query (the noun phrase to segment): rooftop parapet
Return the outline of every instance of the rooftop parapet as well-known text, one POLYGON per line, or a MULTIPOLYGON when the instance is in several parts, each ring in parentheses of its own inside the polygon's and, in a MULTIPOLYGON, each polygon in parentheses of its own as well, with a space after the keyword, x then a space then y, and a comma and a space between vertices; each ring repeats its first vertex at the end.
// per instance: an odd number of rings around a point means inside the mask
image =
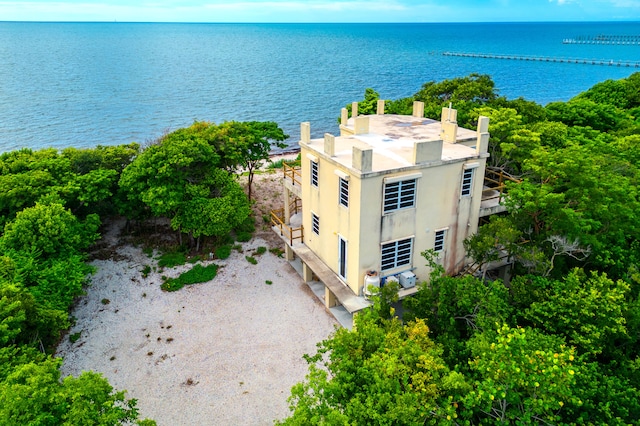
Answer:
POLYGON ((413 164, 419 164, 432 162, 440 160, 442 156, 443 144, 443 140, 436 140, 434 141, 419 141, 414 144, 413 159, 413 164))
POLYGON ((372 172, 373 156, 373 149, 362 149, 358 147, 354 146, 352 149, 352 167, 359 171, 363 173, 372 172))
POLYGON ((443 106, 441 116, 441 137, 444 142, 451 143, 456 143, 457 139, 458 128, 457 121, 457 110, 453 109, 450 104, 449 108, 443 106))
POLYGON ((420 101, 414 101, 413 103, 413 107, 412 116, 415 117, 420 118, 424 118, 424 103, 420 101))
POLYGON ((310 141, 310 123, 308 122, 303 122, 300 124, 301 142, 305 143, 309 143, 310 141))
POLYGON ((325 134, 324 138, 310 139, 310 123, 301 123, 301 144, 308 147, 318 156, 323 156, 333 162, 360 174, 378 173, 415 167, 430 167, 453 162, 461 162, 473 158, 488 158, 488 144, 489 138, 487 117, 479 117, 477 131, 457 126, 457 111, 451 107, 442 109, 443 122, 424 117, 424 103, 415 101, 412 115, 384 114, 384 100, 377 103, 378 114, 350 117, 346 108, 341 109, 340 135, 325 134))
POLYGON ((331 157, 335 156, 335 136, 329 133, 325 133, 324 138, 324 153, 331 157))
POLYGON ((489 118, 484 116, 480 116, 478 120, 477 133, 476 152, 478 155, 483 154, 488 152, 488 147, 490 135, 488 131, 489 125, 489 118))

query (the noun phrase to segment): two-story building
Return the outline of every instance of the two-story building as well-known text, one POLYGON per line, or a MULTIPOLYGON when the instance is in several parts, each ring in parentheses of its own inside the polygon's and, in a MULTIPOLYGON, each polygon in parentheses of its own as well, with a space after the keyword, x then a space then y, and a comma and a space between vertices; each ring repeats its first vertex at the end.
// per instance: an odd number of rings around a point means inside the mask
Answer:
POLYGON ((351 119, 342 109, 340 136, 327 134, 321 139, 310 139, 310 123, 301 123, 301 167, 297 178, 285 179, 285 206, 283 219, 288 226, 287 257, 291 259, 295 252, 302 261, 305 281, 317 278, 326 285, 324 300, 328 307, 341 303, 351 313, 366 306, 367 284, 377 285, 389 280, 398 280, 403 288, 401 297, 414 292, 413 283, 427 280, 430 271, 421 252, 430 249, 434 250, 447 273, 455 274, 465 266, 466 258, 463 241, 477 231, 480 212, 488 144, 488 118, 480 116, 477 131, 457 127, 455 109, 443 108, 441 121, 424 118, 422 102, 415 102, 412 116, 384 114, 384 101, 378 101, 378 114, 359 116, 354 102, 351 119), (294 200, 301 202, 301 214, 293 212, 294 200), (298 240, 291 235, 297 230, 298 240))

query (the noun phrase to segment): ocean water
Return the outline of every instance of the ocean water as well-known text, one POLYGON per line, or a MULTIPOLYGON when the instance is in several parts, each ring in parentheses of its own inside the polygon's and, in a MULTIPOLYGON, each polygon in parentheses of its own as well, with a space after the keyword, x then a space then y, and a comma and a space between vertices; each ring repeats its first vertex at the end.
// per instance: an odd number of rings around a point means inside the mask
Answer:
POLYGON ((297 143, 300 121, 311 121, 312 135, 317 138, 326 132, 336 133, 340 108, 363 97, 364 90, 371 86, 387 100, 412 95, 426 82, 477 73, 491 74, 500 93, 510 98, 522 97, 544 104, 552 101, 567 100, 602 80, 624 78, 640 68, 454 57, 442 56, 443 51, 530 55, 640 61, 640 45, 562 45, 565 38, 605 35, 640 35, 640 23, 493 23, 471 24, 189 24, 149 23, 0 23, 0 152, 21 148, 80 147, 151 141, 166 132, 190 125, 195 119, 219 123, 228 120, 275 120, 297 143))

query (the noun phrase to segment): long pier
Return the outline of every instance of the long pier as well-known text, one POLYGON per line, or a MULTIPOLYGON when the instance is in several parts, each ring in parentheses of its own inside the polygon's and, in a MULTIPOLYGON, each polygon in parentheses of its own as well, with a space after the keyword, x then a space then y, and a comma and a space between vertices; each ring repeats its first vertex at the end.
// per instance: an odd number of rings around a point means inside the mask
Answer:
POLYGON ((640 45, 640 35, 598 35, 596 36, 580 36, 572 38, 567 38, 563 39, 563 44, 593 44, 616 45, 640 45))
POLYGON ((444 51, 441 55, 446 56, 494 59, 530 61, 564 63, 576 64, 595 65, 608 66, 627 67, 640 68, 640 61, 622 60, 591 59, 571 58, 524 55, 515 55, 501 54, 479 53, 455 52, 444 51))

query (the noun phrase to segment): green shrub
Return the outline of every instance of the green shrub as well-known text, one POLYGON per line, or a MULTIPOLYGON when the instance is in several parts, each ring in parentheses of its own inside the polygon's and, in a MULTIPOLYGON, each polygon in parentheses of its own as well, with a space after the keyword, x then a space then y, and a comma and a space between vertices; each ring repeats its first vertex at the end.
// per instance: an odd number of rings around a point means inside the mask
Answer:
POLYGON ((243 233, 251 233, 255 232, 255 219, 253 216, 249 216, 235 229, 238 234, 243 233))
POLYGON ((223 245, 223 246, 216 248, 215 253, 216 258, 221 259, 227 259, 230 255, 232 250, 232 246, 230 245, 223 245))
POLYGON ((109 304, 110 302, 110 300, 106 298, 103 298, 101 301, 102 304, 105 305, 109 304))
POLYGON ((267 169, 282 169, 285 163, 290 166, 293 167, 298 167, 301 165, 300 160, 300 153, 297 158, 295 160, 279 159, 275 161, 270 162, 267 166, 267 169))
POLYGON ((273 248, 271 248, 270 247, 269 252, 281 258, 283 257, 284 251, 281 249, 277 247, 273 248))
POLYGON ((75 343, 76 341, 80 339, 81 335, 81 332, 76 332, 78 333, 71 334, 69 337, 69 339, 71 343, 75 343))
POLYGON ((236 239, 237 241, 242 242, 246 242, 251 240, 252 236, 252 234, 248 232, 241 232, 237 234, 236 239))
POLYGON ((271 280, 267 280, 264 282, 268 285, 272 285, 273 282, 271 280))
POLYGON ((176 252, 171 252, 163 253, 160 257, 158 261, 158 267, 163 268, 168 267, 166 268, 171 268, 177 266, 186 264, 186 256, 184 252, 178 251, 174 251, 176 252))
POLYGON ((145 265, 142 270, 141 272, 143 277, 146 278, 151 271, 151 266, 147 265, 145 265))
POLYGON ((254 265, 256 265, 258 263, 256 259, 254 257, 250 256, 245 256, 246 260, 250 263, 254 265))
POLYGON ((284 159, 280 159, 278 160, 269 162, 267 166, 267 169, 279 169, 283 168, 284 159))
POLYGON ((217 274, 218 265, 212 264, 205 267, 199 264, 195 264, 190 270, 185 272, 180 275, 177 279, 184 284, 187 285, 205 282, 212 280, 217 274))
POLYGON ((234 239, 232 235, 232 234, 229 233, 224 236, 217 239, 216 240, 219 245, 233 244, 235 240, 234 239))
POLYGON ((180 289, 185 286, 177 280, 175 279, 169 279, 161 285, 161 289, 164 291, 172 292, 180 289))
POLYGON ((176 291, 187 285, 195 284, 209 281, 216 277, 218 265, 212 264, 205 267, 199 264, 195 264, 192 269, 183 273, 177 278, 169 278, 161 285, 161 289, 165 291, 176 291))
POLYGON ((255 254, 260 255, 266 253, 267 249, 266 247, 262 246, 261 246, 256 249, 255 254))

